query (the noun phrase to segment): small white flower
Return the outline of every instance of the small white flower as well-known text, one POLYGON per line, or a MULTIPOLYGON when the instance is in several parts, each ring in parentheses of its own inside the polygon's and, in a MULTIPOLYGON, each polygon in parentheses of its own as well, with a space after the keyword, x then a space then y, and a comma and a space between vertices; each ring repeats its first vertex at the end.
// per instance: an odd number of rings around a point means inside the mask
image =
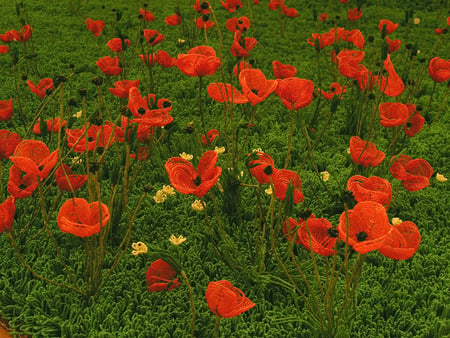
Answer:
POLYGON ((198 212, 200 212, 204 210, 204 208, 203 204, 201 200, 195 200, 191 205, 192 209, 193 209, 198 212))
POLYGON ((181 244, 186 241, 186 239, 185 237, 181 235, 177 237, 176 236, 172 234, 169 239, 169 240, 173 245, 177 246, 181 244))
POLYGON ((414 18, 413 21, 414 24, 417 25, 419 24, 421 20, 419 19, 421 18, 414 18))
POLYGON ((180 152, 179 156, 184 159, 188 161, 191 161, 193 159, 193 155, 189 154, 188 154, 185 152, 181 153, 180 152))
POLYGON ((78 111, 77 113, 73 114, 73 117, 77 118, 81 118, 82 115, 82 111, 78 111))
POLYGON ((329 172, 327 171, 322 171, 324 172, 320 172, 320 176, 322 181, 325 182, 327 182, 329 180, 330 176, 329 172))
POLYGON ((82 163, 83 160, 81 156, 77 156, 72 159, 72 164, 78 164, 82 163))
POLYGON ((403 222, 400 218, 396 217, 393 217, 391 221, 393 225, 395 225, 403 223, 403 222))
POLYGON ((182 44, 185 43, 185 40, 180 38, 178 39, 178 43, 182 44))
POLYGON ((351 153, 350 148, 347 148, 346 152, 349 154, 351 153))
POLYGON ((163 191, 164 190, 159 190, 153 198, 154 199, 156 203, 162 203, 166 200, 167 196, 163 191))
POLYGON ((437 181, 442 182, 446 182, 448 180, 444 175, 437 173, 436 172, 436 177, 437 181))
POLYGON ((134 250, 132 252, 133 256, 134 254, 135 256, 143 253, 147 253, 148 249, 146 245, 142 242, 138 242, 136 243, 132 243, 132 247, 134 250))
POLYGON ((225 152, 225 147, 218 147, 216 146, 214 150, 217 154, 221 154, 225 152))
POLYGON ((252 152, 255 153, 261 153, 264 151, 260 148, 256 148, 258 149, 253 149, 252 152))
POLYGON ((175 195, 175 191, 174 188, 169 185, 163 185, 163 188, 160 190, 164 193, 168 195, 175 195))
POLYGON ((273 193, 271 185, 268 189, 265 189, 265 193, 268 195, 272 195, 273 193))

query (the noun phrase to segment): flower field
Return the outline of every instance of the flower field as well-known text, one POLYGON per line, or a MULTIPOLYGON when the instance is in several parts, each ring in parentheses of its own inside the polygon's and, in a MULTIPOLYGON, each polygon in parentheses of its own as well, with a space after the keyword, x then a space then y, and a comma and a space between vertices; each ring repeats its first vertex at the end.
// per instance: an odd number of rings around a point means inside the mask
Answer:
POLYGON ((3 3, 0 27, 0 216, 0 320, 14 336, 59 337, 442 337, 450 335, 449 211, 450 141, 449 91, 450 77, 449 43, 450 9, 448 1, 290 0, 200 0, 134 1, 66 0, 62 2, 26 0, 3 3))

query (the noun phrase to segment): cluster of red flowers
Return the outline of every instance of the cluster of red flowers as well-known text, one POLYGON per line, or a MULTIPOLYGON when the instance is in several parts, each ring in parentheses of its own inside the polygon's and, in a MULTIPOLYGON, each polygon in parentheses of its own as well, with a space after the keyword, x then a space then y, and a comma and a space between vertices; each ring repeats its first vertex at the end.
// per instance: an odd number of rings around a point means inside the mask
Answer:
MULTIPOLYGON (((31 37, 32 33, 32 27, 29 25, 24 25, 19 32, 13 29, 8 31, 3 34, 0 34, 0 42, 2 42, 8 44, 12 42, 13 41, 24 42, 28 41, 31 37)), ((0 54, 8 53, 9 49, 10 50, 9 46, 0 45, 0 54)))

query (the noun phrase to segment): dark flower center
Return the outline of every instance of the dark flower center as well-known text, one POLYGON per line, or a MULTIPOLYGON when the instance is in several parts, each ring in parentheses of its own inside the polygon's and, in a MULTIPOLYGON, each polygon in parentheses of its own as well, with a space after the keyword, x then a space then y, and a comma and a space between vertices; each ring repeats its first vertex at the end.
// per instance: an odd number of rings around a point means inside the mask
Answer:
POLYGON ((407 129, 410 129, 412 125, 411 122, 407 122, 406 125, 407 129))
POLYGON ((199 186, 201 183, 201 178, 202 177, 198 176, 193 180, 193 183, 197 186, 199 186))
POLYGON ((337 238, 338 236, 338 230, 335 228, 329 228, 327 231, 329 236, 333 238, 337 238))
POLYGON ((357 240, 360 242, 362 242, 366 240, 368 236, 366 232, 362 231, 357 234, 356 235, 357 240))
POLYGON ((19 187, 20 190, 23 190, 27 188, 27 186, 26 185, 22 183, 19 187))
POLYGON ((163 103, 163 107, 166 108, 170 107, 171 105, 172 104, 168 101, 166 101, 163 103))
POLYGON ((208 3, 206 2, 202 2, 200 6, 201 9, 208 9, 209 7, 208 3))
POLYGON ((88 142, 91 142, 95 140, 91 137, 88 137, 88 142))
POLYGON ((155 41, 157 37, 156 33, 155 35, 154 35, 149 39, 149 43, 151 43, 155 41))
POLYGON ((202 17, 203 21, 205 22, 209 21, 209 19, 210 15, 208 14, 204 14, 202 17))
POLYGON ((266 166, 263 170, 264 173, 269 176, 270 175, 273 173, 273 169, 272 166, 268 165, 269 166, 266 166))
POLYGON ((256 95, 258 95, 259 90, 257 89, 251 89, 251 92, 256 95))

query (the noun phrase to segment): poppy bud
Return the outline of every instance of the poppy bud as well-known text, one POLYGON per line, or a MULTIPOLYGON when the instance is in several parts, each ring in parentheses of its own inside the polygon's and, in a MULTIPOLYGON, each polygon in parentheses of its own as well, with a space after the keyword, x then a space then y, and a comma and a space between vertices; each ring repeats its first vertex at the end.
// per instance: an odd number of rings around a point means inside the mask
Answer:
POLYGON ((25 59, 31 60, 32 59, 38 56, 38 54, 36 53, 29 53, 31 54, 27 54, 25 57, 25 59))
POLYGON ((294 195, 295 185, 290 182, 289 181, 286 192, 284 200, 284 211, 285 215, 289 215, 293 213, 294 201, 294 195))
POLYGON ((87 94, 87 90, 82 88, 78 90, 78 94, 82 97, 85 97, 87 94))
POLYGON ((412 48, 412 44, 406 44, 405 47, 407 50, 411 49, 412 48))
POLYGON ((418 111, 422 111, 423 110, 423 106, 420 104, 419 103, 416 107, 417 112, 418 111))
POLYGON ((22 75, 22 80, 25 81, 28 79, 28 78, 27 74, 23 74, 25 75, 22 75))
POLYGON ((20 14, 20 4, 16 4, 16 14, 19 18, 20 14))
POLYGON ((385 23, 382 28, 381 34, 381 38, 384 39, 385 39, 385 38, 387 34, 387 26, 385 23))
POLYGON ((11 49, 12 61, 13 65, 17 65, 19 58, 18 51, 15 49, 11 49))
POLYGON ((75 66, 72 62, 69 66, 69 68, 73 69, 75 66))
POLYGON ((368 42, 372 43, 374 40, 374 36, 370 35, 369 37, 368 35, 368 42))
POLYGON ((40 135, 44 137, 48 134, 47 125, 46 121, 43 120, 45 119, 40 118, 39 123, 40 135))
POLYGON ((337 21, 340 20, 341 17, 338 15, 337 14, 335 18, 337 21))
POLYGON ((143 19, 143 15, 141 14, 139 14, 138 17, 138 19, 143 19))
POLYGON ((92 84, 97 85, 95 86, 100 86, 102 84, 103 80, 101 77, 96 77, 98 78, 95 78, 91 80, 92 84))
POLYGON ((69 106, 76 107, 77 105, 77 104, 76 100, 72 98, 72 99, 69 100, 68 103, 69 106))
POLYGON ((314 21, 317 21, 318 14, 316 8, 313 8, 313 17, 314 21))
POLYGON ((314 47, 319 54, 320 51, 320 39, 315 39, 314 42, 314 47))
POLYGON ((103 6, 100 8, 105 9, 106 8, 105 5, 101 5, 103 6))
POLYGON ((446 28, 445 27, 442 31, 443 34, 447 34, 448 33, 448 29, 446 28))
POLYGON ((339 95, 334 95, 331 103, 331 112, 334 113, 336 112, 338 108, 340 103, 340 99, 341 99, 339 95))
POLYGON ((59 84, 62 83, 66 82, 66 77, 61 75, 56 76, 53 80, 54 86, 54 87, 58 87, 59 84))
POLYGON ((369 101, 370 100, 374 100, 375 99, 375 95, 372 93, 371 92, 368 96, 369 101))
POLYGON ((104 147, 98 147, 96 150, 99 155, 102 155, 105 149, 104 147))
POLYGON ((94 162, 92 164, 91 162, 89 169, 89 173, 95 174, 99 169, 99 167, 98 163, 94 162))
POLYGON ((352 192, 347 190, 343 190, 341 194, 341 201, 342 201, 344 205, 348 205, 350 209, 354 205, 354 201, 353 194, 352 192))
MULTIPOLYGON (((389 49, 389 44, 384 40, 382 45, 381 56, 382 60, 385 60, 387 57, 389 49)), ((383 28, 385 27, 387 26, 383 26, 383 28)))
POLYGON ((94 114, 90 121, 91 124, 92 122, 92 124, 97 126, 101 126, 103 123, 102 119, 98 116, 98 113, 94 114))

